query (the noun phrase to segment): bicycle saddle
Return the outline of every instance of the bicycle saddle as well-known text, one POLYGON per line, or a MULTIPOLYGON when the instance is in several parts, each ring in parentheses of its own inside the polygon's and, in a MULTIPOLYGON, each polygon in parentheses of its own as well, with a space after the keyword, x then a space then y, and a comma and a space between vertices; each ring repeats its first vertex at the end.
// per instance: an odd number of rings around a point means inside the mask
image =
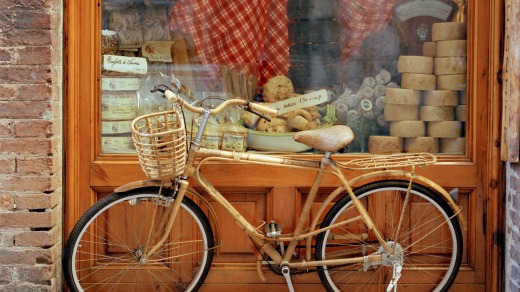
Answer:
POLYGON ((302 143, 311 147, 318 150, 330 152, 336 152, 350 144, 354 140, 354 135, 352 131, 348 126, 344 125, 334 125, 327 128, 321 129, 309 130, 297 132, 294 136, 294 140, 298 142, 302 143))

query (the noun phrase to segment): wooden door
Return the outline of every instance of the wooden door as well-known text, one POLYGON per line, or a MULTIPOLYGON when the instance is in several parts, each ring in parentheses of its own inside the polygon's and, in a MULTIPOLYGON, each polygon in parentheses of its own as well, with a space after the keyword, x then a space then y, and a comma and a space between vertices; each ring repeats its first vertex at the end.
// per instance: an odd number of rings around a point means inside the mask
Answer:
MULTIPOLYGON (((467 147, 465 155, 440 155, 438 164, 418 172, 435 181, 448 190, 459 188, 459 202, 468 221, 468 228, 464 233, 464 247, 463 264, 455 285, 456 291, 499 291, 501 283, 500 261, 502 225, 501 192, 501 167, 499 161, 500 136, 499 132, 500 114, 500 74, 503 0, 484 1, 469 1, 467 9, 468 13, 468 120, 466 126, 467 147)), ((131 181, 145 179, 134 155, 102 153, 100 133, 100 98, 101 86, 100 57, 101 3, 97 1, 79 1, 65 0, 65 20, 66 66, 65 74, 66 86, 65 114, 66 138, 66 150, 65 230, 67 235, 84 211, 102 197, 118 186, 131 181)), ((299 171, 287 171, 255 165, 247 166, 232 163, 224 164, 214 163, 205 167, 203 172, 233 203, 240 210, 247 214, 253 225, 272 220, 280 223, 285 232, 293 229, 313 177, 310 173, 299 171)), ((224 243, 219 257, 215 259, 203 290, 223 291, 232 289, 258 291, 268 288, 284 291, 285 286, 283 277, 274 276, 267 270, 268 279, 262 286, 255 267, 255 251, 247 238, 241 234, 221 209, 215 206, 216 212, 221 218, 221 237, 224 243)), ((297 289, 322 289, 316 274, 311 273, 293 276, 297 289)), ((326 176, 322 197, 326 194, 326 190, 335 186, 336 180, 326 176)), ((352 159, 352 155, 343 155, 340 160, 352 159)), ((320 159, 311 154, 310 159, 320 159)))

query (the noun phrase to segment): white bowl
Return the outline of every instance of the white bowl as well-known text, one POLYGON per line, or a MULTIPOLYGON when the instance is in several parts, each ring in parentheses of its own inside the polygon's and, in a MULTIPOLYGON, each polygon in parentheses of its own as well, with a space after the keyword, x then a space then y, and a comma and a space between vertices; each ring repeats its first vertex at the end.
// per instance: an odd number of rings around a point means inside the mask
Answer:
MULTIPOLYGON (((263 151, 286 152, 301 152, 306 151, 313 148, 304 144, 294 141, 293 137, 297 132, 278 133, 258 131, 248 129, 247 145, 248 147, 256 150, 263 151)), ((330 124, 320 126, 320 128, 330 127, 330 124)))

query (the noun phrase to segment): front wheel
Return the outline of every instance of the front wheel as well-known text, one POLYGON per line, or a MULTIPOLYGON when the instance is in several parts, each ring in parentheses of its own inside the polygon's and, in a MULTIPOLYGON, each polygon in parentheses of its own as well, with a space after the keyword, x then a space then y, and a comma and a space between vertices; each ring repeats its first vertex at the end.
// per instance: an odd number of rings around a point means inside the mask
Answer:
MULTIPOLYGON (((63 264, 65 278, 70 289, 74 291, 196 291, 203 282, 209 270, 213 257, 214 240, 212 230, 207 218, 201 209, 186 196, 181 203, 181 207, 170 229, 166 230, 173 207, 158 194, 159 188, 150 188, 123 193, 113 193, 100 200, 85 213, 73 229, 65 246, 63 264), (161 238, 166 232, 168 234, 163 243, 161 238), (158 246, 153 252, 149 251, 158 246)), ((167 190, 163 190, 162 195, 167 195, 167 190)))
MULTIPOLYGON (((461 263, 462 251, 462 235, 460 225, 453 211, 447 203, 435 193, 424 187, 414 183, 407 198, 408 181, 381 181, 367 184, 354 190, 354 194, 362 203, 392 251, 390 254, 385 253, 377 239, 362 220, 357 220, 319 234, 316 241, 316 260, 328 260, 350 258, 360 258, 361 262, 334 266, 319 266, 318 271, 321 282, 328 291, 386 291, 392 279, 396 274, 396 267, 400 265, 402 269, 397 284, 391 291, 446 291, 454 281, 461 263), (363 257, 374 254, 383 254, 382 262, 371 263, 363 262, 363 257)), ((340 199, 326 215, 321 227, 326 227, 361 215, 348 195, 340 199)))

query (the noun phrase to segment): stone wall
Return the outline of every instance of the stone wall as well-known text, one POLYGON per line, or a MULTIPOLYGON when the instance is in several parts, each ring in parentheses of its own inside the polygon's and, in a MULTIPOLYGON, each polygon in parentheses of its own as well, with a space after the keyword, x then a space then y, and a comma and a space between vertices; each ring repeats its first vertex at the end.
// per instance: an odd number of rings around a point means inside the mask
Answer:
POLYGON ((62 142, 62 71, 63 59, 62 39, 63 5, 62 0, 0 0, 0 291, 58 291, 62 289, 61 270, 60 262, 62 246, 62 142))

